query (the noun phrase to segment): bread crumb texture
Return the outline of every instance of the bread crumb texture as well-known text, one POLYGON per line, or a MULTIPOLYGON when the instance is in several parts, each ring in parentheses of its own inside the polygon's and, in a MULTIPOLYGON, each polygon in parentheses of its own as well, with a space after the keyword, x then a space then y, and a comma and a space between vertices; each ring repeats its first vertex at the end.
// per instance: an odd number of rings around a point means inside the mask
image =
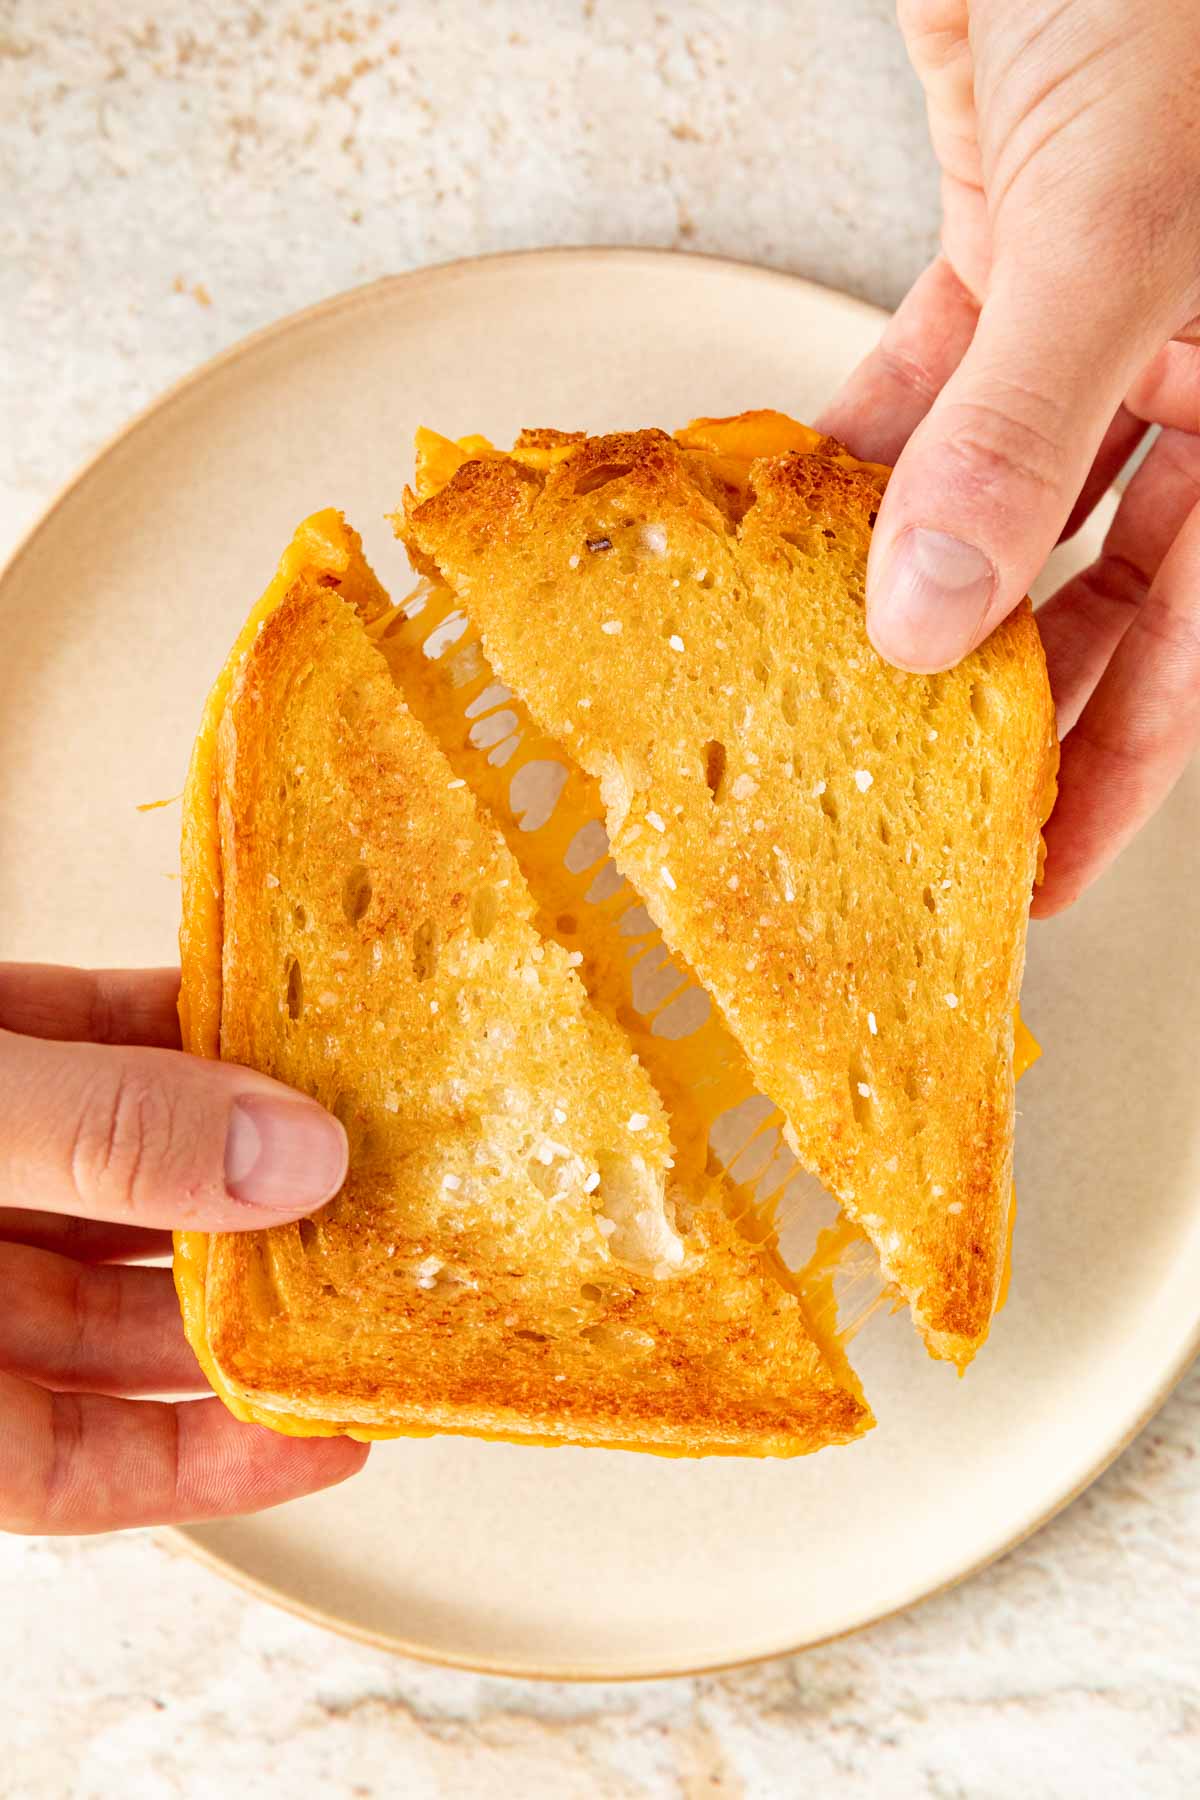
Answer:
POLYGON ((930 677, 899 672, 881 661, 865 634, 864 582, 870 533, 887 474, 781 415, 698 421, 675 438, 651 429, 597 437, 527 432, 507 455, 475 441, 469 453, 430 433, 419 444, 417 480, 396 523, 415 563, 460 593, 497 673, 601 786, 615 861, 648 902, 665 938, 713 995, 764 1091, 783 1108, 795 1153, 869 1234, 933 1353, 965 1363, 987 1334, 1003 1268, 1011 1188, 1013 1013, 1020 987, 1029 901, 1058 766, 1053 711, 1039 635, 1027 600, 957 669, 930 677))
POLYGON ((712 1177, 679 1184, 664 1104, 621 1031, 591 1005, 567 950, 538 934, 530 890, 503 839, 403 699, 337 573, 291 565, 289 583, 243 645, 218 713, 212 784, 191 789, 195 841, 209 807, 217 849, 194 868, 219 883, 221 1055, 269 1073, 319 1098, 347 1127, 351 1172, 341 1194, 315 1218, 263 1232, 213 1237, 181 1258, 181 1284, 204 1257, 188 1325, 224 1392, 245 1415, 296 1432, 457 1430, 540 1441, 626 1444, 673 1453, 793 1454, 856 1436, 872 1421, 852 1379, 835 1372, 811 1339, 801 1304, 767 1250, 741 1235, 712 1177))

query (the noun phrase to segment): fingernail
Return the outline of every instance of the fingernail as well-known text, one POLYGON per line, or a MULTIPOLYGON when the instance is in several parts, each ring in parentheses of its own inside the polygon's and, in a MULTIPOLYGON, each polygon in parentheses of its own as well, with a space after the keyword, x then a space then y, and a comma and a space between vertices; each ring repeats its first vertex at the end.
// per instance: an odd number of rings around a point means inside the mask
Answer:
POLYGON ((955 537, 936 530, 909 527, 896 541, 877 582, 867 621, 871 641, 886 660, 913 672, 932 672, 953 666, 972 646, 996 586, 996 570, 981 550, 955 537))
POLYGON ((225 1150, 225 1183, 228 1194, 239 1202, 297 1216, 321 1206, 336 1193, 345 1178, 348 1156, 346 1135, 339 1122, 314 1103, 273 1098, 263 1095, 244 1095, 235 1101, 230 1113, 225 1150))

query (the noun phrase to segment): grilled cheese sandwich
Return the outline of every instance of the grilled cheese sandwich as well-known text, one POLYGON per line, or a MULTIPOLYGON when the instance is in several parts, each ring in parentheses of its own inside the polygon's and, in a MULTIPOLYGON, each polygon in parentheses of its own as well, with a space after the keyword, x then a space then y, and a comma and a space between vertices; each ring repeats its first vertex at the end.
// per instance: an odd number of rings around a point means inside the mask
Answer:
POLYGON ((399 526, 422 585, 393 607, 337 513, 303 524, 211 694, 185 797, 182 1015, 186 1048, 243 1059, 317 1095, 348 1124, 352 1170, 342 1194, 315 1220, 239 1237, 178 1236, 175 1270, 188 1334, 216 1390, 237 1414, 291 1433, 383 1436, 452 1430, 525 1442, 602 1444, 674 1454, 794 1454, 855 1438, 872 1423, 845 1346, 876 1305, 901 1295, 934 1353, 966 1365, 1003 1297, 1011 1222, 1012 1082, 1039 1052, 1016 1011, 1027 909, 1056 757, 1037 630, 1023 616, 949 677, 904 677, 880 664, 864 638, 861 585, 872 515, 887 475, 777 412, 695 422, 677 435, 525 432, 511 453, 424 430, 399 526), (809 1169, 843 1209, 794 1274, 778 1250, 780 1220, 809 1169), (473 1044, 493 1017, 500 1036, 484 1080, 473 1044), (931 865, 961 850, 957 875, 931 865))

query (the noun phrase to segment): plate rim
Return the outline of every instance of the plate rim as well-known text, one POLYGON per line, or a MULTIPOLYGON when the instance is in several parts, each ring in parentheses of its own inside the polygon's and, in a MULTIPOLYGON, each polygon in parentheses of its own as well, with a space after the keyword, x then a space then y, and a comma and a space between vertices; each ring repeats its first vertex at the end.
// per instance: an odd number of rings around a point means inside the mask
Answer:
MULTIPOLYGON (((996 1563, 1067 1509, 1117 1460, 1161 1408, 1200 1351, 1200 1311, 1188 1335, 1138 1416, 1092 1466, 1032 1519, 1022 1520, 1010 1537, 950 1577, 831 1633, 765 1646, 746 1655, 643 1669, 551 1665, 435 1650, 397 1634, 362 1626, 301 1600, 208 1547, 197 1535, 203 1524, 163 1526, 152 1530, 151 1539, 162 1551, 178 1553, 217 1574, 243 1592, 349 1640, 428 1665, 514 1679, 609 1684, 692 1677, 739 1669, 840 1641, 946 1593, 996 1563)), ((395 290, 407 291, 481 269, 625 261, 650 265, 688 264, 805 290, 881 324, 889 314, 862 298, 789 271, 749 259, 656 246, 596 245, 535 247, 454 258, 384 275, 328 296, 257 328, 177 378, 118 427, 63 481, 0 565, 0 594, 45 531, 88 479, 124 442, 161 417, 204 382, 249 355, 320 319, 350 312, 395 290)))
POLYGON ((950 1592, 1008 1556, 1076 1502, 1114 1464, 1162 1408, 1200 1350, 1200 1318, 1178 1364, 1147 1407, 1104 1458, 1034 1520, 1023 1522, 1015 1535, 951 1577, 834 1631, 736 1656, 663 1668, 603 1670, 570 1663, 551 1667, 511 1660, 439 1652, 396 1635, 357 1625, 297 1598, 221 1556, 194 1536, 201 1525, 177 1525, 154 1528, 151 1539, 164 1551, 177 1553, 218 1575, 242 1592, 345 1639, 429 1666, 508 1679, 595 1685, 614 1685, 698 1677, 737 1671, 774 1659, 792 1657, 846 1640, 950 1592))
POLYGON ((52 492, 48 501, 24 529, 0 565, 0 590, 59 511, 100 465, 127 440, 209 378, 273 340, 277 340, 325 315, 331 316, 382 297, 386 290, 415 287, 434 280, 484 267, 601 260, 699 264, 798 287, 832 298, 840 305, 883 323, 889 315, 886 310, 853 294, 771 265, 718 253, 629 244, 549 246, 502 250, 448 259, 382 275, 327 296, 254 329, 167 384, 112 431, 52 492))

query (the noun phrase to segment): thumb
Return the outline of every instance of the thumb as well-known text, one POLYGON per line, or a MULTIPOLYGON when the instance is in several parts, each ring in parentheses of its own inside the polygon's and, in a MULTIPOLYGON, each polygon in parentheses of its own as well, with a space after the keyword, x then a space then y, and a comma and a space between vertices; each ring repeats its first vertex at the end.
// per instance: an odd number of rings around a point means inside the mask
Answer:
POLYGON ((1146 354, 1135 303, 1122 308, 1119 294, 1062 290, 1034 269, 997 266, 969 350, 899 457, 879 512, 871 548, 867 581, 867 626, 880 655, 901 668, 926 673, 950 667, 985 638, 1025 595, 1053 548, 1124 392, 1146 354))
POLYGON ((0 1031, 0 1091, 6 1097, 0 1135, 0 1204, 148 1226, 217 1230, 259 1228, 313 1212, 335 1194, 346 1176, 347 1146, 344 1128, 315 1102, 250 1069, 163 1049, 45 1041, 0 1031))

